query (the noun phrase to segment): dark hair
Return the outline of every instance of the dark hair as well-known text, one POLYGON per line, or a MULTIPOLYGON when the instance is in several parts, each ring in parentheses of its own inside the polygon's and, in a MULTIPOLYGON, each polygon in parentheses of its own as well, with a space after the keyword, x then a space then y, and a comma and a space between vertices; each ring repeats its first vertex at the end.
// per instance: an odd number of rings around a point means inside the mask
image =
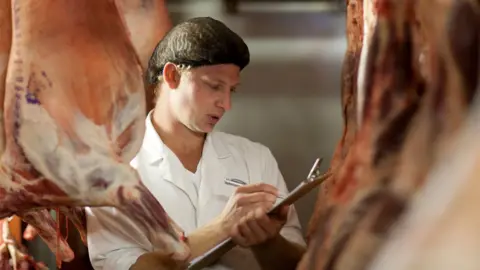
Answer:
POLYGON ((206 65, 229 64, 237 65, 241 70, 248 65, 250 59, 250 55, 248 47, 239 35, 232 31, 223 23, 210 17, 197 17, 181 23, 172 28, 157 45, 149 61, 148 68, 146 72, 146 82, 151 85, 158 83, 158 78, 163 72, 164 65, 169 62, 179 65, 185 65, 191 67, 197 67, 206 65))

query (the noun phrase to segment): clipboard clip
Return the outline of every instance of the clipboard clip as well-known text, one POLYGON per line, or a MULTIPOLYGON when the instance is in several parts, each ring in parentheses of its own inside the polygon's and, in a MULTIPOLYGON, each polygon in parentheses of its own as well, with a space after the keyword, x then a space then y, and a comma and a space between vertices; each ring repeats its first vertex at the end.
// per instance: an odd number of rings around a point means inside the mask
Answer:
POLYGON ((307 177, 306 181, 309 182, 313 181, 319 177, 323 175, 323 174, 320 169, 320 167, 323 161, 323 158, 317 158, 314 163, 307 177))

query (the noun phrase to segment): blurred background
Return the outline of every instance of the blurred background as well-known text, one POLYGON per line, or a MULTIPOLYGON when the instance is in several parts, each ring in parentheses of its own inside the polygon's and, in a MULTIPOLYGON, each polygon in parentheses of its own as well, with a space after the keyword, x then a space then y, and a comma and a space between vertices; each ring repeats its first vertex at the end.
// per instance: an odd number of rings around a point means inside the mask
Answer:
MULTIPOLYGON (((218 126, 219 130, 243 136, 268 146, 276 158, 288 186, 291 190, 305 178, 317 157, 324 157, 323 170, 327 168, 342 131, 342 120, 340 98, 340 80, 341 68, 346 47, 344 0, 305 0, 301 1, 259 0, 246 0, 230 1, 228 8, 224 0, 168 0, 168 6, 171 17, 174 23, 193 17, 202 16, 210 16, 220 20, 244 38, 251 51, 251 63, 242 73, 242 84, 233 99, 233 108, 222 120, 218 126)), ((91 269, 86 248, 80 241, 77 232, 70 223, 69 242, 78 257, 72 262, 62 265, 63 270, 91 269)), ((50 269, 56 269, 54 256, 39 238, 31 242, 25 242, 33 256, 38 260, 46 263, 50 269)), ((316 191, 295 203, 304 230, 306 229, 316 198, 316 191)))

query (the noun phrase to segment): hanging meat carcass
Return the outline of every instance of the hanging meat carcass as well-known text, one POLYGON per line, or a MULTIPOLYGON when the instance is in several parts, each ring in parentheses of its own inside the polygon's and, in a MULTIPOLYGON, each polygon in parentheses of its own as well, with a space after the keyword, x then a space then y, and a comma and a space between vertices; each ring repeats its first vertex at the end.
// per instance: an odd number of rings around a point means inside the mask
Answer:
MULTIPOLYGON (((151 0, 147 1, 141 0, 115 0, 120 12, 124 17, 130 38, 136 51, 139 56, 143 71, 147 67, 149 58, 159 40, 169 31, 172 25, 165 2, 164 0, 151 0)), ((70 208, 60 207, 60 212, 56 215, 64 215, 69 218, 78 229, 82 240, 86 244, 86 225, 85 214, 82 208, 70 208)), ((150 111, 154 105, 154 90, 147 87, 145 90, 146 104, 146 112, 150 111)), ((25 231, 25 239, 30 239, 37 234, 37 230, 33 226, 29 225, 25 231)), ((57 255, 68 262, 73 255, 68 249, 68 253, 61 252, 57 255)), ((67 249, 66 243, 62 243, 63 249, 67 249)), ((50 247, 53 251, 57 245, 50 247)), ((43 237, 49 237, 54 240, 52 235, 43 237)), ((44 229, 40 231, 45 233, 44 229)), ((57 241, 48 241, 52 243, 57 241)), ((62 221, 61 218, 56 220, 62 221)))
MULTIPOLYGON (((329 170, 333 175, 321 186, 312 216, 309 223, 307 231, 307 239, 309 243, 315 235, 320 221, 326 218, 329 214, 328 210, 332 202, 330 197, 330 192, 337 182, 339 172, 343 163, 348 155, 357 132, 358 121, 357 116, 357 106, 359 99, 358 86, 360 85, 359 70, 360 61, 365 58, 365 50, 361 50, 371 38, 371 34, 367 35, 367 39, 362 38, 366 32, 371 33, 375 20, 373 12, 373 2, 369 0, 347 0, 346 26, 347 48, 343 65, 342 73, 341 96, 343 112, 344 128, 342 136, 334 152, 329 170)), ((299 269, 304 269, 308 255, 299 263, 299 269)), ((307 254, 310 254, 310 249, 307 254)))
POLYGON ((320 189, 313 214, 310 220, 307 232, 307 239, 310 240, 317 230, 319 220, 323 219, 329 206, 331 202, 329 192, 335 184, 342 164, 348 154, 357 132, 357 128, 360 122, 358 111, 362 111, 363 97, 364 93, 360 93, 365 75, 359 67, 361 61, 365 62, 368 49, 376 21, 374 10, 375 5, 374 0, 347 0, 347 10, 346 14, 347 30, 347 47, 342 72, 342 81, 341 90, 344 126, 343 135, 334 152, 329 170, 333 172, 331 177, 324 183, 320 189))
MULTIPOLYGON (((2 176, 0 180, 1 218, 17 214, 44 233, 46 228, 55 229, 53 221, 46 210, 38 212, 26 212, 35 209, 63 207, 65 213, 77 213, 75 206, 113 206, 132 215, 133 219, 145 227, 158 246, 165 252, 179 259, 185 259, 188 255, 188 247, 178 239, 178 234, 161 206, 141 183, 135 170, 127 164, 135 154, 143 138, 145 111, 144 95, 140 62, 128 37, 124 22, 113 1, 13 1, 12 11, 13 25, 13 39, 7 72, 5 100, 5 121, 6 145, 2 160, 2 176)), ((55 247, 57 240, 50 234, 43 234, 45 241, 55 247)))
MULTIPOLYGON (((170 29, 172 25, 168 11, 164 0, 151 0, 147 1, 139 0, 116 0, 116 3, 125 20, 129 35, 135 49, 140 58, 141 65, 144 70, 147 68, 149 58, 153 50, 156 45, 170 29)), ((58 215, 62 214, 69 218, 79 229, 80 236, 84 243, 86 243, 86 225, 85 214, 82 208, 67 208, 61 207, 58 215)), ((146 100, 146 112, 150 111, 154 105, 154 90, 147 87, 145 94, 146 100)), ((29 224, 25 231, 24 238, 30 240, 37 235, 37 230, 29 224)), ((67 261, 67 254, 58 254, 67 261)), ((11 40, 6 38, 5 42, 9 44, 11 40)), ((11 1, 4 0, 6 3, 11 1)), ((8 54, 5 57, 7 60, 8 54)), ((64 246, 64 249, 68 247, 64 246)), ((55 249, 55 247, 50 248, 55 249)))
POLYGON ((476 93, 478 82, 478 59, 479 53, 478 32, 479 22, 478 3, 468 0, 426 0, 419 2, 415 5, 416 17, 425 36, 423 38, 426 42, 423 47, 427 48, 424 57, 428 60, 419 69, 428 85, 422 107, 407 138, 407 142, 403 150, 399 171, 394 182, 393 188, 404 196, 411 197, 423 184, 439 152, 457 132, 463 123, 476 93), (433 18, 429 15, 433 9, 438 15, 433 18), (463 29, 457 33, 456 29, 463 29))
MULTIPOLYGON (((12 24, 10 0, 1 0, 0 3, 0 154, 3 154, 5 149, 4 110, 5 86, 5 82, 11 46, 12 36, 12 24)), ((0 219, 0 269, 12 269, 16 267, 26 267, 37 266, 41 269, 42 265, 36 265, 32 258, 25 254, 21 247, 14 240, 10 232, 9 222, 7 218, 0 219)), ((62 254, 65 260, 69 259, 68 252, 62 254)), ((65 247, 60 245, 64 243, 60 241, 58 246, 65 247)), ((5 179, 0 179, 0 182, 7 180, 5 179)))
MULTIPOLYGON (((149 59, 154 49, 158 43, 172 27, 172 23, 169 16, 165 0, 116 0, 118 6, 120 11, 124 16, 128 31, 134 47, 140 59, 143 70, 147 69, 149 59)), ((146 108, 147 112, 154 108, 154 90, 146 85, 146 108)))
POLYGON ((362 47, 364 18, 363 17, 363 0, 347 0, 347 45, 342 72, 341 98, 343 111, 344 128, 342 136, 335 150, 330 166, 329 171, 332 172, 332 176, 324 182, 320 189, 313 214, 310 220, 307 233, 308 242, 316 232, 318 221, 323 218, 321 215, 329 204, 328 196, 329 192, 335 183, 338 170, 348 153, 357 129, 357 118, 356 114, 357 106, 357 77, 362 47))
POLYGON ((139 57, 143 69, 147 69, 149 59, 152 54, 154 49, 158 43, 163 37, 172 27, 172 23, 169 16, 165 0, 116 0, 117 5, 125 20, 129 35, 135 49, 139 57))
POLYGON ((364 103, 357 107, 357 130, 354 140, 346 157, 338 169, 335 182, 328 194, 329 202, 323 209, 322 219, 318 221, 316 234, 309 244, 309 249, 298 269, 360 269, 374 253, 383 232, 382 223, 375 224, 375 216, 383 211, 400 213, 403 207, 402 202, 390 194, 384 187, 391 180, 409 124, 417 111, 423 86, 421 81, 412 69, 412 58, 410 54, 412 43, 410 32, 408 10, 406 3, 396 3, 394 7, 389 7, 385 1, 379 1, 376 6, 378 14, 377 23, 368 48, 368 54, 365 58, 366 67, 364 82, 363 98, 357 98, 364 103), (363 228, 369 228, 378 231, 355 232, 363 228))
POLYGON ((4 153, 5 145, 4 115, 5 82, 11 46, 12 27, 11 18, 11 11, 10 0, 0 0, 0 154, 4 153))
POLYGON ((428 270, 432 269, 439 270, 461 269, 468 270, 480 269, 480 261, 477 253, 480 248, 480 234, 478 228, 480 224, 480 217, 477 206, 480 202, 480 183, 479 179, 480 163, 480 146, 477 142, 480 135, 479 119, 480 115, 480 100, 477 100, 475 108, 468 121, 456 138, 449 142, 427 178, 425 184, 419 191, 417 196, 413 200, 409 211, 392 231, 391 239, 387 242, 370 268, 372 270, 428 270))
POLYGON ((459 1, 427 1, 417 4, 417 14, 422 25, 426 30, 430 44, 431 81, 432 87, 428 104, 422 116, 428 132, 424 131, 423 141, 419 135, 415 144, 408 150, 408 166, 404 166, 399 183, 406 183, 396 188, 408 194, 415 194, 409 211, 398 223, 392 231, 392 236, 372 265, 373 270, 389 268, 393 270, 442 269, 478 269, 480 265, 477 254, 480 243, 478 228, 480 220, 476 206, 480 197, 478 175, 480 169, 479 148, 477 142, 479 133, 480 102, 478 93, 480 88, 480 7, 478 2, 465 0, 459 1), (434 165, 432 170, 420 170, 413 163, 429 157, 430 161, 434 165), (427 15, 435 11, 435 19, 427 15))
POLYGON ((410 32, 407 2, 396 2, 393 7, 388 7, 387 2, 379 3, 376 29, 373 34, 366 63, 366 69, 364 105, 359 117, 361 121, 351 150, 341 168, 331 196, 332 200, 329 217, 321 222, 327 224, 322 227, 327 229, 318 232, 315 241, 318 249, 312 253, 319 256, 312 262, 317 268, 358 269, 369 262, 381 242, 389 224, 404 209, 404 201, 391 193, 388 187, 394 176, 404 140, 411 122, 418 109, 420 98, 419 93, 423 92, 423 84, 411 67, 413 58, 410 54, 413 45, 410 32))
POLYGON ((319 228, 299 269, 364 269, 370 263, 385 240, 391 227, 401 216, 415 192, 420 188, 439 148, 445 145, 463 121, 477 86, 478 44, 478 16, 475 12, 477 3, 470 1, 422 1, 418 2, 381 0, 376 3, 378 18, 372 42, 369 46, 366 60, 359 70, 365 69, 365 99, 359 98, 365 105, 358 110, 361 122, 353 145, 340 170, 339 180, 333 187, 332 200, 324 212, 329 212, 330 216, 321 220, 319 228), (427 61, 417 63, 420 54, 426 54, 427 61), (388 111, 402 117, 388 119, 388 111), (453 29, 462 29, 463 35, 454 34, 453 29), (383 97, 375 100, 375 93, 383 97), (433 9, 438 16, 431 17, 433 9), (415 8, 407 6, 415 2, 415 8), (471 9, 469 13, 460 10, 471 9))

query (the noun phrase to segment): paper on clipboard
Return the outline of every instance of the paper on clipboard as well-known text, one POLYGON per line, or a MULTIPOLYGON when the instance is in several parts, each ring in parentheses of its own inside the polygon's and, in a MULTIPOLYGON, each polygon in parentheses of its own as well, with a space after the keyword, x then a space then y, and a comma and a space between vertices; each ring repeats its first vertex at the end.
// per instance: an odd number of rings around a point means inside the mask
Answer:
MULTIPOLYGON (((319 169, 322 159, 317 159, 310 172, 306 180, 303 181, 294 189, 282 200, 278 201, 267 214, 273 214, 284 205, 290 205, 298 200, 325 181, 332 173, 327 173, 321 174, 319 169)), ((210 265, 222 257, 225 253, 229 251, 237 245, 229 238, 222 242, 203 255, 195 259, 190 263, 189 270, 197 270, 202 269, 210 265)))

